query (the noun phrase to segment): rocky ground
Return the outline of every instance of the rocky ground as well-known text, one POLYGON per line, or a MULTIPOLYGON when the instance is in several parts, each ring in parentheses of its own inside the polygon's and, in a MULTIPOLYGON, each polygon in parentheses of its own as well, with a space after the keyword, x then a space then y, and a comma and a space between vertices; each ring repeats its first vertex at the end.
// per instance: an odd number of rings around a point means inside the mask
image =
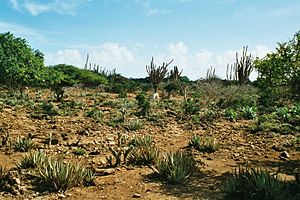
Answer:
MULTIPOLYGON (((255 134, 250 133, 249 127, 256 122, 252 120, 239 120, 233 123, 221 117, 208 123, 193 124, 190 119, 178 117, 178 110, 173 107, 154 106, 153 113, 156 117, 152 120, 134 116, 136 107, 126 107, 126 121, 139 119, 144 125, 140 130, 132 131, 125 127, 112 122, 112 119, 121 115, 123 107, 117 104, 122 101, 116 95, 100 92, 94 90, 68 89, 66 102, 74 101, 78 104, 72 108, 64 109, 59 108, 60 103, 53 103, 60 113, 53 116, 42 116, 32 105, 38 104, 42 99, 51 99, 50 93, 46 91, 40 93, 33 91, 29 93, 29 100, 19 105, 10 105, 5 102, 1 104, 0 119, 0 129, 2 138, 8 132, 11 139, 11 145, 0 147, 0 165, 11 170, 13 181, 13 192, 1 192, 0 199, 132 199, 136 198, 145 199, 222 199, 223 195, 221 189, 222 181, 235 169, 239 166, 246 166, 267 168, 287 181, 294 179, 294 169, 300 165, 300 154, 291 143, 299 133, 281 135, 269 132, 270 133, 259 132, 255 134), (106 156, 110 155, 108 147, 117 145, 118 133, 130 138, 134 135, 151 135, 159 149, 163 152, 180 149, 186 149, 191 135, 210 136, 216 138, 220 145, 219 150, 210 154, 193 151, 198 165, 195 173, 182 185, 170 185, 158 179, 152 169, 148 167, 122 166, 115 168, 106 168, 106 156), (75 187, 63 193, 38 192, 30 181, 30 177, 19 174, 13 170, 16 164, 26 153, 14 151, 13 144, 19 137, 26 137, 30 135, 35 145, 34 149, 41 149, 51 156, 59 156, 66 160, 74 160, 95 169, 97 173, 96 186, 84 187, 75 187), (95 106, 103 112, 103 116, 100 121, 87 117, 85 113, 95 106), (79 147, 85 150, 86 155, 75 155, 74 151, 79 147), (51 146, 46 140, 51 136, 53 140, 51 146)), ((133 101, 134 95, 127 97, 133 101)), ((178 96, 174 101, 181 101, 178 96)))

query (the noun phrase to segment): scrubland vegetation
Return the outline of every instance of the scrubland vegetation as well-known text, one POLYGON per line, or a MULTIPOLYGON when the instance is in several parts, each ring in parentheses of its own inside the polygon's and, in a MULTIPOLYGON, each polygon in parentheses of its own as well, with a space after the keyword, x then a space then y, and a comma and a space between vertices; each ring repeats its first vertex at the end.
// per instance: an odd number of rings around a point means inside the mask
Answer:
POLYGON ((127 199, 134 198, 157 199, 273 199, 300 199, 300 182, 299 177, 300 151, 300 31, 291 40, 279 44, 276 51, 261 59, 254 59, 244 47, 242 56, 237 55, 235 64, 227 66, 226 81, 216 77, 213 69, 209 69, 206 78, 194 81, 189 80, 179 66, 171 67, 172 61, 156 66, 153 57, 150 65, 145 68, 150 77, 135 79, 129 79, 113 71, 91 67, 87 62, 84 69, 69 65, 44 66, 44 56, 41 51, 32 49, 25 39, 17 38, 11 33, 0 34, 0 158, 0 191, 3 198, 29 199, 40 196, 47 199, 63 198, 78 199, 127 199), (257 80, 250 82, 249 77, 253 69, 259 73, 257 80), (159 94, 157 98, 153 98, 153 92, 159 94))

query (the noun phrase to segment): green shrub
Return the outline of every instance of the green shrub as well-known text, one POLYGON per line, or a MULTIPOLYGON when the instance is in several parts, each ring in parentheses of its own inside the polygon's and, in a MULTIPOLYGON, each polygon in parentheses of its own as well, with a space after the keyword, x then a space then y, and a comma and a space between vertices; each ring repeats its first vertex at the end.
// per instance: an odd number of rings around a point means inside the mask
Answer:
POLYGON ((148 116, 150 112, 150 102, 147 98, 146 100, 145 94, 146 96, 145 92, 140 92, 136 97, 137 104, 138 106, 138 110, 139 110, 138 114, 142 116, 148 116))
POLYGON ((154 143, 153 138, 151 136, 147 135, 146 136, 142 136, 140 137, 136 136, 131 139, 128 144, 128 146, 132 146, 136 147, 141 146, 152 146, 154 143))
POLYGON ((217 151, 219 149, 219 145, 216 139, 211 137, 207 137, 203 139, 200 146, 198 150, 202 152, 211 153, 217 151))
POLYGON ((86 112, 85 111, 85 116, 93 119, 97 121, 98 122, 102 121, 103 116, 103 112, 95 107, 92 108, 92 109, 86 112))
POLYGON ((31 139, 27 138, 24 138, 20 139, 20 137, 18 137, 16 143, 14 145, 15 150, 22 152, 26 152, 33 148, 34 146, 34 145, 31 139))
POLYGON ((194 170, 196 166, 196 163, 192 155, 188 153, 180 151, 175 151, 177 152, 170 152, 161 157, 158 161, 156 168, 160 176, 168 182, 173 184, 177 184, 182 183, 191 175, 194 170))
POLYGON ((96 176, 95 172, 91 169, 87 169, 83 180, 83 184, 86 186, 94 186, 95 184, 95 180, 96 176))
POLYGON ((247 120, 251 119, 255 119, 256 117, 257 108, 255 106, 249 107, 251 106, 245 106, 247 107, 243 107, 241 111, 241 116, 245 119, 249 119, 247 120))
POLYGON ((276 109, 276 113, 280 120, 282 120, 284 122, 289 122, 291 120, 291 116, 289 108, 285 107, 281 107, 276 109))
POLYGON ((199 100, 197 99, 186 99, 188 100, 184 101, 183 106, 183 111, 184 113, 189 115, 193 115, 197 114, 200 110, 199 104, 199 100))
POLYGON ((190 140, 189 142, 189 146, 190 146, 201 152, 210 153, 212 153, 218 150, 219 149, 219 145, 216 139, 211 137, 201 138, 197 135, 193 135, 190 140))
POLYGON ((82 167, 80 163, 74 163, 70 162, 64 163, 64 160, 48 159, 43 164, 43 165, 38 168, 39 170, 39 175, 42 182, 42 186, 46 187, 48 189, 46 190, 55 191, 65 191, 70 188, 78 185, 82 184, 84 179, 86 176, 86 169, 82 167))
POLYGON ((200 136, 199 136, 195 134, 190 138, 189 145, 189 146, 194 148, 197 149, 201 146, 201 144, 202 140, 201 140, 200 136))
POLYGON ((80 148, 76 148, 73 152, 75 155, 85 155, 86 153, 86 151, 82 148, 78 147, 80 148))
POLYGON ((222 87, 221 92, 221 94, 219 94, 219 98, 220 98, 217 104, 220 108, 225 108, 237 110, 237 109, 248 106, 253 107, 251 106, 256 106, 258 98, 258 93, 256 88, 250 85, 234 86, 236 85, 232 86, 222 87))
POLYGON ((231 177, 226 180, 223 186, 223 191, 225 192, 227 199, 251 200, 251 199, 256 200, 283 200, 288 199, 285 185, 275 176, 270 175, 266 170, 258 169, 243 168, 239 168, 234 171, 231 177))
POLYGON ((141 129, 143 125, 142 122, 141 122, 138 120, 132 120, 128 122, 128 126, 127 124, 129 130, 134 131, 141 129))
POLYGON ((17 169, 22 169, 35 168, 42 165, 43 161, 44 163, 48 158, 44 152, 40 151, 37 151, 33 153, 28 154, 30 155, 25 155, 19 163, 17 163, 17 169))
POLYGON ((233 109, 226 109, 225 112, 225 118, 231 121, 235 121, 237 117, 237 112, 233 109))
POLYGON ((204 111, 201 115, 201 119, 202 119, 208 122, 212 122, 218 118, 218 111, 216 110, 208 109, 204 111))
POLYGON ((134 136, 136 137, 132 138, 128 145, 133 147, 132 151, 130 152, 128 157, 128 161, 130 164, 141 165, 148 165, 156 163, 157 160, 159 155, 159 151, 155 146, 155 145, 151 136, 146 136, 138 137, 134 136))

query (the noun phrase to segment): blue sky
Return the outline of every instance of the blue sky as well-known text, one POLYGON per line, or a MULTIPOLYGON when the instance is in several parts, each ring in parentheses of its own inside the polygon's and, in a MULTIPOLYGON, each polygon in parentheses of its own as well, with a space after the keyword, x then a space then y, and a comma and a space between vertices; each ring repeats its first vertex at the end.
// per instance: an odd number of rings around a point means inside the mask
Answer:
POLYGON ((194 79, 205 77, 206 71, 211 66, 215 67, 218 76, 225 77, 226 65, 234 61, 236 51, 240 51, 247 44, 251 53, 255 56, 263 57, 266 53, 274 50, 278 42, 284 42, 291 38, 295 32, 300 30, 300 0, 0 0, 0 33, 9 31, 18 36, 26 38, 32 47, 40 49, 45 55, 45 64, 50 65, 61 63, 72 64, 80 67, 84 66, 86 54, 90 53, 90 61, 108 69, 116 68, 118 72, 128 77, 146 77, 145 67, 150 61, 153 55, 157 64, 174 59, 173 64, 184 70, 182 74, 194 79))

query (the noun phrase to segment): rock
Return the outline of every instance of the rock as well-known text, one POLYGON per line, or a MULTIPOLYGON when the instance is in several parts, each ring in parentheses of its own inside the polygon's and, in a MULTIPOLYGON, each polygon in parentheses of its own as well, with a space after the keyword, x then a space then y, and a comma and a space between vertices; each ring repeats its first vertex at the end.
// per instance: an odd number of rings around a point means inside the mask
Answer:
POLYGON ((15 186, 15 184, 19 186, 21 183, 20 179, 16 177, 14 177, 12 178, 12 182, 15 186))
POLYGON ((66 198, 66 195, 65 195, 61 193, 57 195, 58 197, 58 199, 66 198))
POLYGON ((95 172, 98 173, 98 174, 103 176, 110 175, 114 174, 116 170, 114 169, 97 169, 96 167, 95 172))
POLYGON ((132 197, 135 198, 141 198, 142 196, 142 195, 138 193, 134 193, 132 197))
POLYGON ((290 158, 290 154, 289 156, 288 152, 284 151, 280 154, 280 157, 286 158, 290 158))

